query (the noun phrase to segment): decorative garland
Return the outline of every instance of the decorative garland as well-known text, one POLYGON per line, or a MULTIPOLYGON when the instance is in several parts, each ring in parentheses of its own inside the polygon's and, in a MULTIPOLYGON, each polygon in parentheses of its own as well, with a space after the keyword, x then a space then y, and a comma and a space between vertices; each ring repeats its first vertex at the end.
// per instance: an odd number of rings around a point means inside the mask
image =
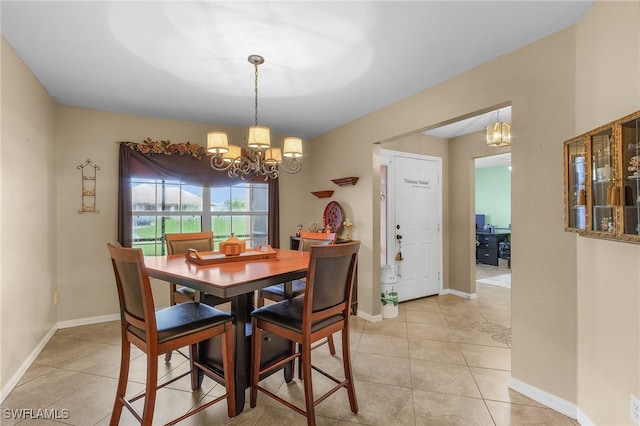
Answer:
POLYGON ((149 137, 141 143, 133 142, 121 142, 132 149, 146 155, 158 154, 171 155, 188 155, 200 160, 207 152, 206 148, 197 144, 193 144, 189 142, 179 143, 172 143, 168 140, 154 141, 149 137))

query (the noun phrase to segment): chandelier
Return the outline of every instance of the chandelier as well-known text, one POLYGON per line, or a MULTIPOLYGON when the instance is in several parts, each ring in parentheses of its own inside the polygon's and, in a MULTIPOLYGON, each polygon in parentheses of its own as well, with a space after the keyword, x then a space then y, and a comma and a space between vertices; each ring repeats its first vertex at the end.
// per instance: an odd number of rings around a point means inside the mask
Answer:
POLYGON ((255 83, 254 87, 255 97, 255 118, 254 125, 249 127, 248 136, 245 140, 246 147, 228 144, 227 133, 216 131, 209 132, 207 138, 207 150, 212 156, 210 161, 212 169, 220 171, 226 171, 230 177, 244 179, 256 176, 263 176, 265 180, 278 178, 280 169, 292 174, 301 171, 301 164, 298 159, 302 154, 302 140, 297 137, 285 137, 282 150, 271 146, 270 131, 268 127, 258 125, 258 66, 264 63, 264 57, 257 55, 250 55, 247 60, 255 67, 255 83), (284 162, 282 156, 287 157, 284 162))
POLYGON ((510 125, 499 120, 499 109, 497 115, 497 121, 494 123, 486 127, 486 145, 494 147, 498 147, 511 145, 510 125))

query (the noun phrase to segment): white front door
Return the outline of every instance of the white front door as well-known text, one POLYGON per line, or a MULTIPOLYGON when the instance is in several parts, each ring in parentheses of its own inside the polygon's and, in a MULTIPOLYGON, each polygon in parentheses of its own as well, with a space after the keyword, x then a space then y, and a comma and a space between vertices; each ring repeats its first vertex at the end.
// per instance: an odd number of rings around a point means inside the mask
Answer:
POLYGON ((442 255, 442 238, 441 227, 442 205, 442 189, 441 179, 442 159, 414 154, 383 150, 381 154, 382 164, 387 166, 387 263, 396 266, 396 273, 399 277, 396 290, 400 301, 438 294, 442 287, 441 275, 442 255))

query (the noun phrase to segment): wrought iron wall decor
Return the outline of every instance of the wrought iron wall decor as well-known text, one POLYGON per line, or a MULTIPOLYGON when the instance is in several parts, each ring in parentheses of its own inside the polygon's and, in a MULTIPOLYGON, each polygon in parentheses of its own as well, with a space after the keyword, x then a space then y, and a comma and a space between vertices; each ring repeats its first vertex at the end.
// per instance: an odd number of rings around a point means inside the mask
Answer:
POLYGON ((76 166, 81 172, 82 180, 81 209, 77 211, 80 214, 87 212, 97 213, 101 212, 96 207, 96 186, 97 170, 100 170, 100 167, 92 163, 90 159, 87 159, 83 164, 76 166), (88 165, 90 167, 85 170, 88 165))

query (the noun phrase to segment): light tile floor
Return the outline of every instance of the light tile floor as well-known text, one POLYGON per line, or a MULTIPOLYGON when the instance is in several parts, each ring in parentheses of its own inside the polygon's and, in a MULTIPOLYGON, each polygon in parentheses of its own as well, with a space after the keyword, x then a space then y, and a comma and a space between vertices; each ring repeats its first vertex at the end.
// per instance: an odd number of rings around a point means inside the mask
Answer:
MULTIPOLYGON (((578 423, 508 388, 511 366, 510 289, 489 285, 477 284, 478 299, 467 300, 451 295, 429 297, 400 304, 398 317, 374 323, 353 316, 350 336, 359 413, 351 413, 345 391, 339 391, 316 407, 317 424, 340 426, 351 424, 380 425, 574 425, 578 423)), ((112 322, 57 331, 17 386, 1 405, 3 425, 108 425, 119 368, 119 323, 112 322), (10 409, 33 409, 33 414, 45 408, 58 419, 12 419, 10 409)), ((257 408, 251 409, 247 404, 242 414, 233 419, 227 417, 224 403, 214 405, 182 423, 186 425, 305 425, 305 418, 259 393, 257 408)), ((222 393, 223 387, 206 378, 201 391, 191 392, 188 377, 158 392, 154 424, 161 424, 222 393)), ((280 373, 265 380, 268 388, 303 405, 301 382, 296 379, 290 384, 285 384, 280 373)), ((133 349, 129 391, 133 395, 143 390, 146 362, 143 353, 133 349)), ((326 346, 313 351, 314 363, 338 375, 341 370, 341 359, 329 356, 326 346)), ((186 370, 189 366, 181 356, 174 355, 170 364, 160 363, 160 376, 170 376, 186 370)), ((504 269, 478 264, 477 278, 506 273, 504 269)), ((320 393, 332 384, 319 374, 314 376, 314 387, 320 393)), ((135 419, 124 409, 120 425, 136 424, 135 419)), ((336 335, 336 343, 340 345, 340 336, 336 335)))

